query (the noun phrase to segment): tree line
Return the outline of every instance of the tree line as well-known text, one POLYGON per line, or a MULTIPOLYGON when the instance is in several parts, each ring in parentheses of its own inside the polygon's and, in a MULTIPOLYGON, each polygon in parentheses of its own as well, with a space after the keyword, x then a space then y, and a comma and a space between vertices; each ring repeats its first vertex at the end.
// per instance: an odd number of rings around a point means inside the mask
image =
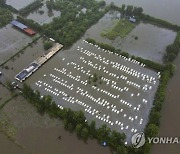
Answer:
POLYGON ((179 32, 178 30, 177 35, 173 44, 167 46, 166 50, 166 54, 164 56, 164 62, 166 63, 173 62, 177 56, 180 50, 180 30, 179 32))
POLYGON ((13 17, 12 13, 8 10, 0 7, 0 28, 7 25, 11 20, 12 22, 13 17))

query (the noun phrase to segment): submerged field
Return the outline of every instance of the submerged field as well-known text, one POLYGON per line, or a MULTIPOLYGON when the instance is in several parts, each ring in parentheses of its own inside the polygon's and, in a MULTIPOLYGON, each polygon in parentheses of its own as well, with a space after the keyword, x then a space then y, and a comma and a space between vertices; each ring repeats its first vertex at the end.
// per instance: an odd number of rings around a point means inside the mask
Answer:
POLYGON ((16 9, 19 10, 25 7, 35 1, 33 0, 17 0, 19 1, 15 0, 6 0, 6 4, 10 5, 16 9))
POLYGON ((100 34, 106 29, 112 29, 117 24, 115 24, 117 20, 119 17, 118 13, 115 11, 110 11, 101 18, 98 23, 89 28, 86 32, 84 36, 84 38, 92 38, 99 42, 105 43, 110 45, 117 49, 121 49, 123 51, 127 52, 131 55, 139 56, 140 57, 154 61, 154 62, 163 63, 163 57, 166 52, 166 47, 174 42, 174 41, 176 37, 177 33, 171 30, 155 26, 151 24, 139 23, 141 24, 136 25, 128 35, 124 38, 122 38, 118 36, 113 40, 108 39, 107 37, 104 37, 100 34))
POLYGON ((10 24, 9 24, 5 27, 0 29, 0 63, 2 63, 10 57, 16 53, 24 47, 28 45, 28 43, 32 42, 32 37, 27 36, 27 35, 15 28, 10 24))
POLYGON ((34 11, 27 16, 27 19, 31 19, 40 24, 41 25, 52 22, 54 20, 52 19, 61 15, 61 12, 59 11, 54 10, 50 11, 48 9, 44 1, 44 5, 37 10, 34 11))
POLYGON ((104 37, 106 37, 111 40, 115 40, 118 36, 122 38, 126 37, 135 27, 135 24, 134 24, 129 21, 125 19, 122 19, 115 21, 115 26, 111 29, 103 30, 105 31, 100 34, 104 37))

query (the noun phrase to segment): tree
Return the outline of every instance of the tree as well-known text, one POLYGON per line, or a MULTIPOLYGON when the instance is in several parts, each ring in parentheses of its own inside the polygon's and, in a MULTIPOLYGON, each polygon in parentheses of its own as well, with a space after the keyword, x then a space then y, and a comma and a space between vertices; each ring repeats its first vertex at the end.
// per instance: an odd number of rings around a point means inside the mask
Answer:
POLYGON ((138 7, 137 10, 137 15, 140 16, 141 16, 143 12, 143 8, 142 7, 138 7))
POLYGON ((83 137, 83 139, 87 140, 88 136, 89 136, 89 132, 87 128, 84 127, 81 132, 81 137, 83 137))
POLYGON ((6 0, 0 0, 0 6, 3 7, 6 5, 6 0))
POLYGON ((128 154, 127 148, 126 147, 121 145, 122 146, 118 146, 117 149, 118 154, 128 154))
POLYGON ((157 126, 153 124, 149 124, 147 128, 147 136, 150 137, 155 137, 158 133, 158 127, 157 126))
POLYGON ((81 131, 83 127, 82 124, 77 124, 76 127, 76 132, 78 136, 81 136, 81 131))
POLYGON ((71 133, 74 129, 74 125, 72 123, 68 123, 68 129, 71 133))
POLYGON ((157 126, 159 126, 160 122, 160 117, 161 117, 159 112, 153 111, 152 111, 150 115, 150 117, 149 122, 155 124, 157 126))
POLYGON ((46 1, 46 5, 49 11, 51 12, 53 8, 54 4, 54 1, 52 0, 48 0, 50 1, 46 1))
POLYGON ((99 128, 97 133, 99 141, 101 142, 104 141, 108 141, 110 136, 110 132, 111 132, 110 128, 108 128, 105 124, 103 125, 99 128))
POLYGON ((53 43, 50 41, 45 41, 44 44, 44 50, 47 50, 53 46, 53 43))
POLYGON ((93 122, 92 120, 89 127, 90 135, 91 133, 93 137, 95 137, 97 133, 96 127, 96 123, 93 119, 93 122))
POLYGON ((110 144, 115 148, 119 145, 124 145, 125 135, 126 134, 122 134, 113 130, 110 137, 110 144))
POLYGON ((133 11, 133 6, 132 5, 128 5, 126 9, 126 14, 128 15, 132 15, 133 11))
POLYGON ((82 111, 76 111, 74 117, 76 118, 74 118, 76 122, 76 124, 83 124, 84 123, 86 118, 85 119, 84 112, 82 111))
POLYGON ((126 8, 125 4, 122 4, 121 11, 122 9, 122 13, 125 13, 125 6, 126 8))

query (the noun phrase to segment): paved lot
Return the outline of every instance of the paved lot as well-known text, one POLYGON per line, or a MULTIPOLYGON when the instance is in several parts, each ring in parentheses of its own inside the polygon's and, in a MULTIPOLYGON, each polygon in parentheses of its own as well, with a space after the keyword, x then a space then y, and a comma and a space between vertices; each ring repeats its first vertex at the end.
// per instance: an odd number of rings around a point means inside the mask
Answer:
POLYGON ((86 42, 82 42, 74 46, 70 49, 61 53, 53 60, 38 72, 33 78, 27 81, 32 85, 32 87, 40 91, 42 95, 51 95, 60 108, 69 107, 74 110, 80 110, 84 111, 88 121, 95 120, 98 127, 105 123, 109 127, 118 131, 126 133, 128 142, 132 134, 138 131, 142 131, 147 123, 149 111, 152 106, 152 103, 154 95, 158 86, 158 73, 144 67, 144 64, 141 64, 134 60, 129 59, 110 53, 112 52, 105 51, 86 42), (98 79, 95 83, 93 81, 95 72, 98 79))

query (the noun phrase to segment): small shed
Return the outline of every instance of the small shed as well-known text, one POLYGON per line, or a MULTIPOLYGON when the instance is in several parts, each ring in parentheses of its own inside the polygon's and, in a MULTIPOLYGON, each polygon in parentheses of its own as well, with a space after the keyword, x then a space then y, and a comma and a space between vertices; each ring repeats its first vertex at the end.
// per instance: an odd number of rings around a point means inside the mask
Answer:
POLYGON ((136 19, 134 17, 130 17, 129 20, 130 22, 135 23, 136 23, 136 19))

